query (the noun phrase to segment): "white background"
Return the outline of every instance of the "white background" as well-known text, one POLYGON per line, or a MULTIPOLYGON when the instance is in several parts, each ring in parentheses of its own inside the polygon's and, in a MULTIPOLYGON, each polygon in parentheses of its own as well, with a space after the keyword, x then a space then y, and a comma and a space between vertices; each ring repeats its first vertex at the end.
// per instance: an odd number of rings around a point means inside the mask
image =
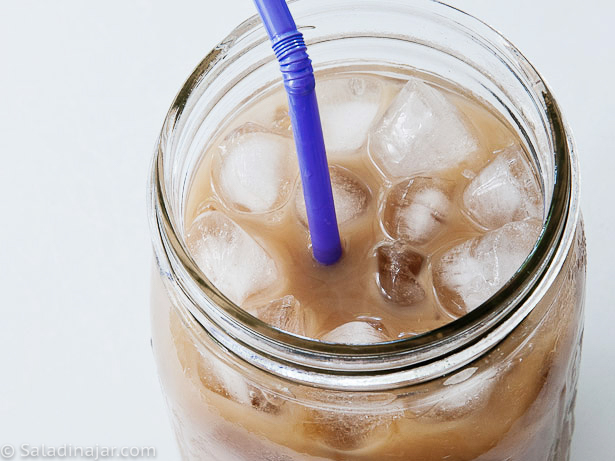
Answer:
MULTIPOLYGON (((0 444, 155 445, 160 460, 179 460, 159 388, 149 342, 148 295, 151 254, 146 215, 146 180, 152 151, 167 108, 187 76, 203 56, 237 24, 254 12, 251 0, 152 1, 140 0, 0 0, 0 444)), ((550 83, 575 133, 582 170, 582 206, 586 221, 589 255, 586 329, 572 461, 600 461, 613 459, 612 431, 615 424, 615 324, 612 238, 615 218, 611 185, 615 174, 615 154, 612 145, 615 123, 613 19, 614 1, 520 0, 511 3, 482 0, 450 1, 494 26, 520 48, 550 83)))

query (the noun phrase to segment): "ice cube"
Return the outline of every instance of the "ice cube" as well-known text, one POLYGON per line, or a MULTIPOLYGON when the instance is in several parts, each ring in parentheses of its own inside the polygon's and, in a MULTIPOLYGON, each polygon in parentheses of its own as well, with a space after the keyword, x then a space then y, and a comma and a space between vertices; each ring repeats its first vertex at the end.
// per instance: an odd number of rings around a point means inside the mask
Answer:
POLYGON ((291 138, 269 132, 255 124, 246 124, 233 133, 220 148, 218 164, 214 178, 216 190, 227 205, 235 210, 261 213, 277 209, 288 200, 297 174, 294 146, 291 138))
POLYGON ((226 363, 222 362, 219 358, 212 358, 207 369, 200 369, 199 372, 202 376, 202 381, 207 382, 208 387, 213 387, 214 390, 241 404, 251 404, 251 388, 245 379, 241 374, 226 363))
POLYGON ((495 366, 481 371, 476 367, 467 368, 447 378, 439 389, 430 389, 423 397, 420 393, 416 393, 416 399, 412 404, 412 410, 417 416, 442 421, 448 421, 464 417, 485 407, 489 400, 497 382, 499 369, 495 366))
POLYGON ((402 182, 393 187, 387 197, 383 217, 383 225, 390 236, 396 239, 405 239, 417 245, 422 245, 433 239, 443 228, 452 209, 451 200, 452 183, 444 180, 421 177, 417 177, 402 182))
POLYGON ((370 135, 369 151, 372 159, 379 168, 390 177, 406 177, 431 171, 436 171, 454 167, 465 159, 477 149, 477 142, 469 127, 469 123, 464 116, 447 98, 442 92, 416 79, 410 79, 400 92, 370 135))
POLYGON ((381 291, 386 298, 398 304, 405 305, 412 305, 424 299, 425 295, 425 291, 416 279, 421 269, 423 262, 423 257, 419 254, 407 243, 403 241, 382 243, 377 249, 378 271, 378 281, 381 291))
POLYGON ((387 337, 383 327, 375 322, 370 322, 362 320, 357 320, 343 324, 332 330, 323 336, 321 340, 328 342, 346 344, 370 344, 374 343, 385 342, 389 340, 387 337))
MULTIPOLYGON (((337 165, 333 165, 329 168, 337 220, 340 225, 353 219, 363 213, 367 207, 371 196, 368 188, 361 180, 348 170, 337 165)), ((299 217, 303 224, 307 226, 307 218, 303 190, 299 186, 296 197, 296 206, 299 217)))
POLYGON ((192 224, 187 233, 187 245, 195 261, 208 279, 233 302, 240 305, 251 295, 266 289, 276 282, 278 271, 274 261, 264 248, 260 245, 238 225, 220 211, 214 210, 207 210, 199 215, 192 224))
MULTIPOLYGON (((345 451, 366 449, 371 453, 378 452, 378 448, 390 441, 390 437, 399 432, 396 421, 402 417, 403 411, 398 403, 398 395, 386 392, 332 392, 314 389, 310 394, 312 405, 305 413, 305 418, 303 424, 305 438, 316 444, 321 444, 327 447, 345 451)), ((343 456, 338 459, 359 459, 354 456, 343 456)))
POLYGON ((521 147, 517 146, 505 149, 501 152, 484 168, 477 175, 466 188, 463 195, 463 203, 470 216, 480 225, 489 229, 495 229, 509 222, 522 220, 528 218, 542 219, 542 199, 539 186, 531 168, 521 147))
POLYGON ((306 312, 302 309, 298 300, 293 295, 288 295, 272 301, 265 305, 248 309, 249 312, 264 322, 278 329, 302 336, 306 336, 306 312))
MULTIPOLYGON (((386 442, 391 433, 391 426, 396 416, 377 414, 370 414, 366 411, 353 413, 346 413, 341 410, 311 410, 308 417, 303 424, 306 438, 310 439, 317 443, 321 443, 328 447, 344 451, 357 450, 363 447, 373 448, 386 442)), ((361 398, 356 395, 356 399, 361 398)))
POLYGON ((364 77, 354 77, 350 78, 338 78, 322 80, 318 80, 316 89, 326 149, 328 154, 349 153, 357 150, 365 144, 370 129, 380 109, 382 92, 382 85, 376 80, 364 77))
POLYGON ((540 233, 541 226, 538 220, 529 220, 510 223, 501 228, 461 243, 446 251, 433 265, 434 286, 439 300, 452 314, 461 315, 474 309, 498 291, 514 275, 531 251, 540 233))
POLYGON ((289 113, 288 112, 288 106, 286 102, 284 105, 278 107, 274 112, 273 117, 272 126, 275 132, 287 136, 292 136, 292 126, 289 113))
POLYGON ((278 413, 284 402, 282 398, 268 391, 262 390, 246 380, 245 376, 226 362, 222 361, 219 357, 213 357, 209 360, 203 359, 199 361, 198 366, 199 377, 202 384, 207 388, 225 397, 242 405, 246 405, 263 412, 272 413, 278 413))

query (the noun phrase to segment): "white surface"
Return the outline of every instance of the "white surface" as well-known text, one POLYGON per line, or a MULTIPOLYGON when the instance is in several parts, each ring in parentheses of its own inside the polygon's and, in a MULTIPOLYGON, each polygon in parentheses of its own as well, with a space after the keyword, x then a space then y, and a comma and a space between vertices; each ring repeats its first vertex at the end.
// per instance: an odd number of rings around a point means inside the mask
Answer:
MULTIPOLYGON (((43 0, 33 1, 5 0, 0 3, 0 213, 0 284, 2 295, 2 320, 0 324, 0 444, 144 445, 157 447, 159 460, 178 460, 149 345, 148 292, 151 255, 145 208, 145 188, 151 154, 167 108, 186 77, 203 56, 238 23, 253 12, 251 0, 198 1, 96 0, 43 0)), ((615 6, 611 1, 578 2, 571 0, 520 0, 516 2, 458 0, 451 3, 478 16, 493 25, 519 47, 549 81, 575 133, 583 174, 582 198, 589 248, 589 264, 586 329, 572 461, 612 460, 612 432, 615 421, 615 360, 613 260, 614 211, 609 187, 615 171, 612 135, 615 128, 613 80, 614 70, 612 28, 615 6)))

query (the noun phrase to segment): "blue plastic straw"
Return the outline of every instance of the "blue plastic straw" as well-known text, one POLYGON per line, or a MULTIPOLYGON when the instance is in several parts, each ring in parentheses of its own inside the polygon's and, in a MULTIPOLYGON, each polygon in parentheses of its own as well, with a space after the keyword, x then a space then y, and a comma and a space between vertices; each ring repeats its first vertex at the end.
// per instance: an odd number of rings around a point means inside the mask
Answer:
POLYGON ((272 43, 272 47, 279 62, 288 98, 289 109, 298 157, 313 253, 316 260, 322 264, 329 265, 338 261, 342 253, 339 233, 333 200, 331 184, 315 90, 315 80, 312 67, 302 35, 297 28, 292 16, 284 0, 253 0, 256 6, 272 43))

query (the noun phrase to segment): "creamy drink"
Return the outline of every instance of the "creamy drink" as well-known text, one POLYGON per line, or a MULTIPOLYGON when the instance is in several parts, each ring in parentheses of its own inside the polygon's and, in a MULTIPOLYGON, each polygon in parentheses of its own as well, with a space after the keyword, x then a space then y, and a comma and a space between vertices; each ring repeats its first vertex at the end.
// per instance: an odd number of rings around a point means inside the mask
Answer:
POLYGON ((291 333, 336 342, 370 343, 397 339, 435 329, 478 307, 507 282, 530 253, 541 231, 544 205, 538 178, 518 138, 494 114, 454 89, 413 76, 388 78, 386 70, 346 72, 333 71, 316 77, 338 221, 344 248, 344 258, 333 266, 321 266, 312 258, 304 203, 284 93, 282 89, 251 104, 220 136, 197 171, 187 204, 186 244, 202 271, 230 300, 262 320, 291 333), (337 332, 348 340, 337 341, 337 332))
MULTIPOLYGON (((357 46, 346 47, 340 57, 324 53, 336 39, 313 39, 315 54, 329 58, 317 72, 317 91, 343 252, 339 263, 322 267, 312 257, 304 202, 285 96, 280 82, 258 83, 259 66, 244 74, 244 58, 250 51, 250 28, 236 32, 244 38, 226 50, 228 61, 213 54, 195 72, 178 97, 165 124, 154 168, 152 194, 155 250, 160 274, 153 277, 152 306, 153 348, 183 460, 248 461, 358 460, 365 461, 568 461, 583 321, 585 245, 578 209, 574 157, 552 101, 543 105, 522 99, 540 77, 522 74, 530 68, 521 66, 516 79, 506 80, 510 66, 497 67, 520 57, 506 48, 496 50, 507 58, 491 62, 471 47, 484 38, 476 34, 463 55, 466 64, 476 52, 481 57, 472 68, 511 87, 473 85, 463 72, 451 74, 452 65, 428 67, 418 51, 412 60, 402 53, 398 65, 386 48, 362 46, 377 57, 343 61, 357 46), (226 71, 235 78, 233 86, 216 86, 226 71)), ((433 51, 444 49, 437 40, 457 44, 475 21, 438 3, 419 2, 416 10, 402 2, 360 2, 354 18, 346 15, 344 1, 297 2, 298 10, 326 36, 328 20, 352 37, 352 22, 389 14, 388 29, 374 34, 374 40, 395 36, 395 16, 426 22, 432 31, 448 16, 447 34, 427 38, 433 51)), ((397 37, 389 43, 396 54, 400 41, 397 37)), ((481 30, 494 44, 496 32, 481 30)))

